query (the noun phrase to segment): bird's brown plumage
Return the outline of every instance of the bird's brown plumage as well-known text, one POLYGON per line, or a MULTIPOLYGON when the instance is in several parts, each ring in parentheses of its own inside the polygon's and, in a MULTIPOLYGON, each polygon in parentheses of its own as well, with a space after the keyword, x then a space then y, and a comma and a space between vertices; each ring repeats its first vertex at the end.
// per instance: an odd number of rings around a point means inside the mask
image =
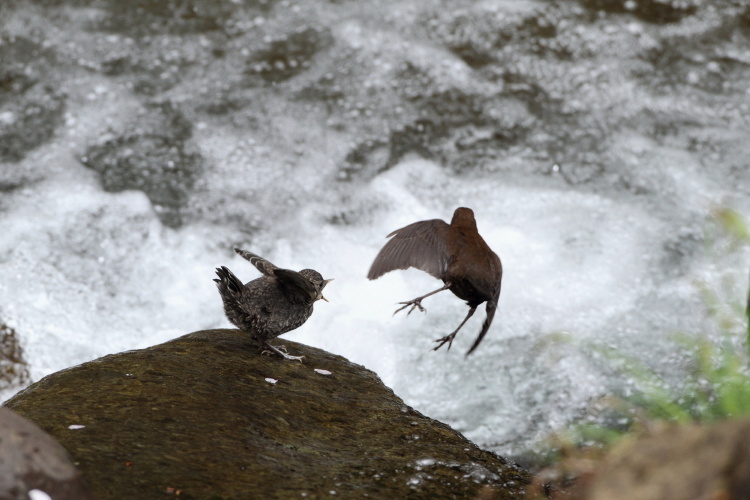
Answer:
POLYGON ((456 334, 481 303, 486 302, 486 318, 478 336, 467 355, 477 347, 487 333, 495 313, 500 294, 502 275, 502 265, 498 256, 492 251, 478 232, 473 212, 470 208, 459 207, 455 211, 450 225, 439 219, 415 222, 389 234, 390 239, 377 255, 368 273, 368 279, 375 279, 390 271, 412 267, 422 270, 443 281, 445 286, 435 291, 407 302, 400 310, 409 306, 422 308, 421 299, 448 288, 471 308, 465 319, 453 333, 436 341, 441 342, 436 349, 448 342, 450 346, 456 334))

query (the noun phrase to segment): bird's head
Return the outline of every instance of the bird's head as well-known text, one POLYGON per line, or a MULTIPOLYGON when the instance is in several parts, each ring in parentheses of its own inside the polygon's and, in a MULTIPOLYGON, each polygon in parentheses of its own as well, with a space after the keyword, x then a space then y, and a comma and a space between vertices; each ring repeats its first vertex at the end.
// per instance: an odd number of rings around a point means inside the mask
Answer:
POLYGON ((323 279, 322 275, 316 271, 311 269, 305 269, 299 272, 299 273, 310 281, 314 286, 316 290, 317 294, 314 300, 322 300, 329 302, 323 295, 323 290, 328 283, 334 279, 323 279))
POLYGON ((473 210, 469 208, 463 207, 458 207, 454 212, 451 222, 451 226, 458 227, 465 227, 470 228, 476 231, 477 229, 476 221, 475 219, 473 210))

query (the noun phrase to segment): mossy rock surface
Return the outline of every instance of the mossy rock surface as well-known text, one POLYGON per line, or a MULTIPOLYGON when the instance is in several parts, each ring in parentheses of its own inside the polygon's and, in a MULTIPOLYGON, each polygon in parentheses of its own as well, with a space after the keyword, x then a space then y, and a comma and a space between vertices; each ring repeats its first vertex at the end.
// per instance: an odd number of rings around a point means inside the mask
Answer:
POLYGON ((131 498, 148 499, 176 495, 181 499, 308 498, 467 498, 521 498, 529 474, 495 454, 480 449, 451 428, 408 407, 368 369, 321 350, 285 341, 291 354, 306 356, 301 364, 259 354, 256 344, 238 330, 198 331, 154 347, 112 355, 49 375, 13 397, 5 404, 49 432, 68 450, 100 500, 131 498))

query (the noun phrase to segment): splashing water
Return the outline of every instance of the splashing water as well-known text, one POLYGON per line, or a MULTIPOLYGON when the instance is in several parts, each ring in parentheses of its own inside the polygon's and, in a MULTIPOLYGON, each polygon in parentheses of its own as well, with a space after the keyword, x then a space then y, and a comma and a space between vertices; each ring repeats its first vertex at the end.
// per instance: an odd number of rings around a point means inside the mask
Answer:
MULTIPOLYGON (((739 116, 747 93, 725 88, 718 104, 707 86, 713 77, 749 81, 740 63, 731 70, 677 57, 677 83, 655 70, 638 81, 645 54, 721 23, 710 12, 666 27, 627 17, 586 18, 576 10, 556 14, 576 26, 559 23, 555 37, 508 35, 507 44, 558 43, 559 60, 536 59, 536 52, 505 54, 500 43, 483 45, 481 26, 462 32, 463 17, 479 20, 483 4, 466 2, 463 15, 415 5, 389 16, 378 10, 379 26, 339 13, 328 36, 316 34, 317 60, 286 39, 287 49, 313 62, 305 74, 287 60, 284 72, 233 75, 231 59, 242 50, 228 43, 221 57, 205 49, 218 41, 201 33, 182 38, 161 34, 159 54, 179 53, 191 63, 213 68, 193 81, 174 82, 149 90, 174 101, 198 100, 182 118, 171 108, 159 107, 157 124, 143 124, 139 115, 152 116, 149 108, 111 73, 81 73, 79 65, 62 70, 68 105, 57 134, 16 159, 2 158, 0 213, 0 319, 22 336, 32 379, 110 353, 149 346, 202 328, 229 327, 212 280, 215 266, 226 265, 246 282, 259 274, 231 250, 237 244, 289 269, 313 268, 332 281, 307 324, 284 337, 342 355, 374 371, 412 407, 455 428, 480 445, 502 453, 520 451, 548 431, 576 420, 591 402, 622 382, 571 346, 548 341, 555 333, 609 344, 667 373, 680 373, 682 357, 669 336, 676 331, 711 332, 694 280, 720 281, 726 274, 746 277, 749 255, 739 253, 731 262, 706 259, 703 248, 706 218, 715 204, 726 204, 750 214, 745 118, 739 116), (397 303, 436 289, 441 283, 417 270, 393 272, 371 283, 364 276, 389 232, 417 220, 449 217, 458 205, 474 209, 480 233, 504 263, 503 291, 493 326, 478 351, 464 358, 484 319, 482 308, 463 327, 450 351, 431 352, 434 340, 452 331, 466 314, 466 305, 447 291, 425 299, 426 313, 392 315, 397 303), (105 183, 111 168, 129 165, 156 180, 144 151, 162 156, 167 173, 174 158, 203 158, 203 170, 165 188, 174 198, 162 198, 125 176, 105 183), (408 106, 427 98, 425 109, 450 104, 455 89, 457 108, 479 107, 482 119, 467 125, 458 119, 438 124, 460 135, 447 147, 442 133, 387 121, 412 114, 408 106), (316 65, 336 64, 342 57, 350 87, 336 89, 316 65), (391 95, 387 81, 415 73, 412 99, 391 95), (330 116, 299 100, 315 91, 333 95, 330 116), (545 92, 508 73, 501 79, 487 69, 499 61, 546 88, 545 92), (115 150, 114 159, 78 161, 86 150, 115 150), (414 12, 429 13, 410 42, 403 30, 418 18, 414 12), (342 169, 339 158, 354 146, 359 167, 342 169), (155 137, 167 128, 180 145, 164 149, 155 137), (224 89, 213 73, 242 80, 237 88, 224 89), (511 124, 500 132, 485 129, 487 121, 511 124), (539 118, 527 100, 534 93, 534 105, 549 106, 539 118), (193 123, 189 139, 181 128, 182 119, 193 123), (371 94, 385 100, 358 107, 371 94), (272 80, 277 87, 263 87, 256 79, 272 80), (683 118, 658 119, 667 110, 683 118), (427 147, 409 146, 418 137, 427 147)), ((734 39, 686 48, 710 59, 713 49, 736 61, 747 61, 747 38, 737 35, 734 39)), ((50 45, 66 56, 65 39, 93 60, 100 54, 84 39, 93 32, 43 31, 50 45)), ((6 29, 20 33, 25 25, 48 26, 36 11, 17 10, 7 20, 6 29)), ((124 58, 139 67, 124 35, 110 34, 103 41, 126 51, 124 58)), ((494 11, 489 28, 529 14, 494 11)), ((267 29, 235 12, 232 25, 267 29)), ((17 122, 13 110, 0 115, 7 128, 17 122)))

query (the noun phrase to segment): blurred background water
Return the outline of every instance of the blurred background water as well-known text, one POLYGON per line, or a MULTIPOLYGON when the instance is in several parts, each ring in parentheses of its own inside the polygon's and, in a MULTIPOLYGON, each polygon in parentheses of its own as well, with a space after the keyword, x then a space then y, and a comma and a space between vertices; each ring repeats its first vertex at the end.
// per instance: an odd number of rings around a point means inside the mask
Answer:
POLYGON ((238 245, 292 270, 311 267, 334 279, 306 325, 284 337, 335 352, 374 371, 409 405, 456 428, 479 445, 503 454, 521 452, 555 429, 585 417, 595 401, 629 383, 570 343, 549 341, 560 334, 613 347, 677 381, 685 368, 685 353, 673 340, 674 333, 717 334, 697 284, 720 287, 734 300, 745 298, 750 257, 744 252, 723 252, 714 245, 710 213, 722 206, 750 215, 750 9, 746 2, 725 0, 433 1, 398 2, 233 0, 10 0, 0 4, 0 323, 7 341, 5 371, 11 374, 3 398, 44 375, 110 353, 149 346, 199 329, 228 327, 212 278, 215 266, 226 265, 246 282, 259 274, 231 251, 238 245), (464 358, 484 318, 483 309, 463 327, 451 351, 431 352, 432 341, 455 329, 467 307, 448 292, 425 299, 426 314, 392 315, 396 303, 436 289, 440 282, 416 270, 389 274, 371 283, 364 276, 389 231, 418 220, 450 217, 457 206, 473 207, 481 234, 503 261, 505 273, 498 315, 479 350, 464 358))

